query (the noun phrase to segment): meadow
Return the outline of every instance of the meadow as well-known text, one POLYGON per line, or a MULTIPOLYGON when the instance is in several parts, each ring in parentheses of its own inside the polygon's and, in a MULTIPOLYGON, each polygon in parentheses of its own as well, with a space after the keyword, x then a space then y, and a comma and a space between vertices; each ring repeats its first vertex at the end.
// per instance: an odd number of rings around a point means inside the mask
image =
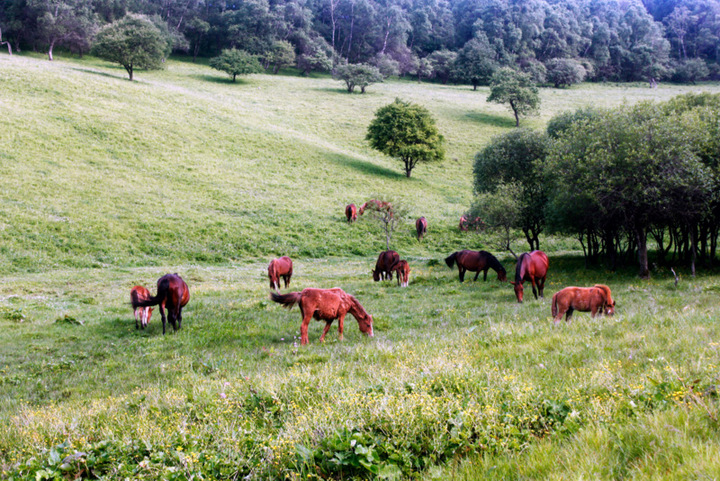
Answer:
MULTIPOLYGON (((551 259, 545 299, 515 303, 512 287, 495 279, 460 282, 441 259, 461 248, 496 250, 492 235, 457 231, 457 221, 472 199, 472 157, 492 136, 514 127, 512 116, 503 106, 486 103, 487 90, 395 80, 369 87, 367 94, 347 94, 342 84, 325 76, 255 75, 234 83, 206 66, 175 59, 162 71, 137 73, 137 82, 128 82, 122 69, 94 59, 58 58, 53 64, 36 55, 0 56, 0 258, 0 476, 4 479, 485 479, 719 479, 720 432, 718 422, 720 274, 705 268, 693 279, 682 265, 677 286, 666 265, 655 266, 650 281, 637 280, 633 261, 617 272, 585 267, 576 241, 544 235, 540 243, 551 259), (323 324, 311 324, 309 346, 299 346, 300 311, 284 309, 268 300, 267 262, 277 255, 290 255, 296 263, 291 289, 339 286, 355 295, 374 318, 375 338, 362 336, 349 315, 341 343, 334 328, 323 345, 318 342, 323 324), (444 163, 420 167, 406 180, 398 163, 369 149, 363 137, 375 110, 398 97, 420 103, 431 111, 448 143, 444 163), (409 288, 371 280, 370 271, 385 241, 378 225, 366 218, 348 226, 342 209, 376 196, 390 198, 408 213, 393 236, 393 246, 412 266, 409 288), (129 288, 140 283, 154 292, 156 279, 166 272, 180 272, 192 290, 181 331, 163 336, 157 310, 147 330, 137 331, 129 304, 129 288), (618 304, 614 318, 593 318, 577 312, 572 323, 552 326, 549 297, 560 287, 598 283, 610 284, 618 304), (428 236, 421 244, 413 238, 414 219, 422 214, 429 220, 428 236)), ((541 113, 524 124, 541 129, 555 113, 588 105, 612 106, 645 100, 664 100, 689 91, 720 91, 716 84, 689 87, 585 84, 568 90, 542 89, 541 113)), ((508 272, 514 261, 498 252, 508 272)))

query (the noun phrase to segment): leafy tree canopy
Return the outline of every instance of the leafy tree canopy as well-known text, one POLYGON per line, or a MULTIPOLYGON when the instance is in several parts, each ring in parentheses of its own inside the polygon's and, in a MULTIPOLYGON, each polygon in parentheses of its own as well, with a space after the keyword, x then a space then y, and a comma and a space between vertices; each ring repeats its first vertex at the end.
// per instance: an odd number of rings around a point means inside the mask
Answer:
POLYGON ((333 78, 344 81, 346 84, 348 93, 352 93, 356 87, 360 87, 361 93, 365 93, 366 87, 374 83, 382 82, 384 78, 377 67, 365 64, 347 64, 338 66, 333 74, 333 78))
POLYGON ((487 99, 488 102, 494 102, 509 105, 514 114, 516 122, 516 126, 519 126, 519 117, 536 113, 539 110, 540 100, 537 87, 534 84, 529 74, 517 71, 508 67, 503 67, 493 74, 491 82, 491 91, 490 95, 487 99))
POLYGON ((212 58, 209 63, 210 67, 225 72, 231 77, 234 83, 238 75, 245 75, 262 72, 262 67, 256 56, 242 50, 233 49, 224 49, 220 56, 212 58))
POLYGON ((444 138, 439 132, 429 111, 422 106, 396 99, 394 102, 379 109, 376 113, 368 128, 367 139, 373 148, 385 154, 403 161, 406 176, 410 177, 413 169, 418 163, 425 162, 441 161, 444 157, 444 138))

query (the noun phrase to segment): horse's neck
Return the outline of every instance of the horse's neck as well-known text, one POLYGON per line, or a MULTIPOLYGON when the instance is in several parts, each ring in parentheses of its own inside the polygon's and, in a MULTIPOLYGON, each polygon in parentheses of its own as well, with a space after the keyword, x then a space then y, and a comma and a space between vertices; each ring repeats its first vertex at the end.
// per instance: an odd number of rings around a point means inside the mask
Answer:
POLYGON ((518 265, 516 269, 516 282, 521 282, 523 279, 527 271, 526 264, 527 255, 522 255, 518 263, 518 265))
POLYGON ((366 318, 367 314, 357 300, 352 297, 349 301, 349 311, 357 320, 361 320, 366 318))

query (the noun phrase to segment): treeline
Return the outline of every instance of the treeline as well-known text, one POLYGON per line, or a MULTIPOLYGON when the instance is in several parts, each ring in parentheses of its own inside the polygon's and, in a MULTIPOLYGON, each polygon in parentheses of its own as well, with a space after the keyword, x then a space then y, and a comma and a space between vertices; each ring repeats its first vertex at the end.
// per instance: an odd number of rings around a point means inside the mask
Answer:
POLYGON ((476 156, 474 169, 476 200, 468 215, 506 233, 505 247, 510 247, 511 229, 522 229, 532 250, 539 247, 538 235, 545 230, 574 236, 580 241, 588 264, 604 260, 611 269, 637 258, 640 277, 649 277, 648 240, 655 241, 658 262, 685 263, 695 273, 696 263, 712 264, 716 260, 720 223, 720 94, 687 94, 663 103, 643 103, 606 110, 587 108, 558 115, 549 122, 546 132, 518 129, 496 138, 476 156))
POLYGON ((303 71, 328 70, 340 62, 373 64, 386 74, 410 75, 447 81, 486 84, 496 68, 510 66, 530 72, 538 82, 549 82, 561 87, 569 79, 582 80, 653 81, 667 79, 684 82, 720 77, 720 0, 409 0, 5 0, 0 3, 0 42, 15 50, 27 49, 47 51, 52 59, 52 49, 60 47, 80 55, 88 51, 98 28, 134 12, 154 17, 172 39, 174 51, 209 57, 233 47, 262 57, 265 67, 275 71, 286 63, 298 66, 303 71))

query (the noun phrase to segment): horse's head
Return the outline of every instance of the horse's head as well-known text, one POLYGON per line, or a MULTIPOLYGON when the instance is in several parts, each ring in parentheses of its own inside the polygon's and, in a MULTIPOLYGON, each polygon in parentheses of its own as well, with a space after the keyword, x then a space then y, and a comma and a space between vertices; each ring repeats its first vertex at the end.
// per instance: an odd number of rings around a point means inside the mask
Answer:
POLYGON ((615 301, 612 301, 612 303, 609 303, 605 305, 605 315, 609 316, 613 316, 615 311, 615 301))
POLYGON ((374 337, 373 326, 373 319, 371 315, 366 313, 366 315, 362 319, 358 319, 358 323, 360 331, 370 337, 374 337))
POLYGON ((148 325, 150 321, 153 309, 152 307, 142 307, 141 310, 140 316, 141 320, 141 324, 144 326, 148 325))
POLYGON ((507 280, 507 278, 505 269, 501 268, 497 271, 497 279, 502 282, 508 281, 507 280))
POLYGON ((514 286, 514 290, 517 298, 518 303, 522 303, 523 301, 523 294, 524 290, 523 286, 521 282, 510 281, 510 283, 514 286))
POLYGON ((380 281, 380 271, 378 270, 372 270, 373 280, 376 282, 380 281))

